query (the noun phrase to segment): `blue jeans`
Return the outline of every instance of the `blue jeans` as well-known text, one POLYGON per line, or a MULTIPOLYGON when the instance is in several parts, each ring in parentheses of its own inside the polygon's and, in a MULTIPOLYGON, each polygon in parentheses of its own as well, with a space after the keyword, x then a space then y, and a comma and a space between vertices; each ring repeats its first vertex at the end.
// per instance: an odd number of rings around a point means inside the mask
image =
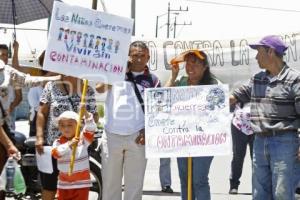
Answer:
POLYGON ((160 158, 160 163, 159 172, 161 187, 163 188, 167 186, 171 186, 171 165, 170 167, 171 159, 169 158, 160 158))
MULTIPOLYGON (((193 157, 192 160, 192 200, 209 200, 211 199, 210 194, 210 188, 208 180, 208 177, 209 171, 213 157, 193 157)), ((177 158, 179 174, 181 186, 181 196, 182 200, 187 200, 187 177, 188 173, 187 168, 188 159, 186 158, 177 158)))
POLYGON ((280 135, 268 137, 255 136, 253 151, 253 200, 294 200, 295 180, 297 176, 295 176, 298 172, 300 163, 297 158, 297 154, 299 146, 298 135, 295 133, 287 132, 287 133, 280 135))
POLYGON ((254 135, 246 135, 235 127, 232 123, 231 125, 232 141, 233 153, 233 157, 231 163, 230 187, 230 189, 234 189, 232 188, 238 189, 240 182, 239 180, 242 174, 243 165, 245 156, 246 155, 247 145, 249 145, 250 151, 250 156, 252 160, 252 156, 253 148, 254 135))

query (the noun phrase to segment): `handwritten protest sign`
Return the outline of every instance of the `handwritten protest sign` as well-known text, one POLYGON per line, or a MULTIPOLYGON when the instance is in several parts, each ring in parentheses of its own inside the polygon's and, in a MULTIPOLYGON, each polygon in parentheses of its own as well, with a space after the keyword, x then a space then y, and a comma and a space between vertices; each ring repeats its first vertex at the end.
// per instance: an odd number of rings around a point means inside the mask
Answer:
POLYGON ((54 3, 45 58, 44 66, 43 68, 47 70, 90 80, 95 80, 99 82, 109 83, 111 84, 118 81, 124 80, 128 55, 128 51, 132 33, 133 20, 93 10, 76 6, 71 6, 67 4, 55 1, 54 3))
POLYGON ((228 85, 211 85, 207 86, 202 86, 180 87, 166 88, 146 89, 145 104, 146 111, 145 112, 146 144, 146 157, 190 157, 201 156, 226 155, 231 152, 231 144, 229 103, 229 99, 228 95, 229 91, 228 85))

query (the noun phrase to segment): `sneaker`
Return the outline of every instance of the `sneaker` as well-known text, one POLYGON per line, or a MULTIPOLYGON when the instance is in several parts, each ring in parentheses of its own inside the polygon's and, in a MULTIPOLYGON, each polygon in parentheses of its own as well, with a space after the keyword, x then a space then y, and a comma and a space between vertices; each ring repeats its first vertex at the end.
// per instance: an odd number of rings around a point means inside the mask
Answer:
POLYGON ((162 188, 162 192, 169 193, 173 193, 173 189, 169 186, 166 186, 162 188))
POLYGON ((234 188, 233 188, 229 190, 229 194, 238 194, 238 189, 234 188))
POLYGON ((299 195, 300 195, 300 187, 297 187, 295 193, 299 195))

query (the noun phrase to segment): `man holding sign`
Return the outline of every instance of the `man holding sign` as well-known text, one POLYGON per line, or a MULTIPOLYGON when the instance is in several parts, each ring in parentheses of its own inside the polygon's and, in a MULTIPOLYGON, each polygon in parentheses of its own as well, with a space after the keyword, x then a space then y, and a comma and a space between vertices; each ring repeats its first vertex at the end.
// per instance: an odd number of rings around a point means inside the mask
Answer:
POLYGON ((103 200, 122 200, 122 185, 123 171, 125 184, 124 199, 129 200, 142 200, 142 191, 146 164, 144 140, 144 108, 143 104, 144 88, 158 87, 159 83, 158 78, 149 72, 147 65, 149 58, 149 50, 145 43, 139 41, 131 43, 129 50, 128 72, 126 74, 126 81, 119 82, 112 85, 98 84, 96 90, 100 93, 107 92, 105 115, 106 119, 104 124, 105 132, 103 136, 102 149, 103 185, 103 200))

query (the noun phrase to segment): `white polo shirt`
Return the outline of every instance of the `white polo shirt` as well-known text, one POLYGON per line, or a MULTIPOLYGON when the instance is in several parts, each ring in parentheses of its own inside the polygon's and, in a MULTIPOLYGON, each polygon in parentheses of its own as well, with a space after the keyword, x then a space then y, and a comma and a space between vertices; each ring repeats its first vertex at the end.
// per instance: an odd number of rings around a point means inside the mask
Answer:
MULTIPOLYGON (((122 82, 114 84, 107 94, 105 105, 105 118, 104 127, 108 132, 121 135, 130 135, 135 133, 144 128, 145 124, 144 113, 142 109, 139 101, 135 93, 134 86, 132 82, 128 81, 122 81, 122 82)), ((145 88, 155 87, 159 85, 159 81, 157 77, 150 73, 151 78, 147 77, 140 79, 136 78, 140 81, 137 81, 137 86, 141 95, 144 99, 144 92, 145 88)), ((139 77, 145 73, 143 72, 139 73, 133 73, 134 77, 139 77)))

